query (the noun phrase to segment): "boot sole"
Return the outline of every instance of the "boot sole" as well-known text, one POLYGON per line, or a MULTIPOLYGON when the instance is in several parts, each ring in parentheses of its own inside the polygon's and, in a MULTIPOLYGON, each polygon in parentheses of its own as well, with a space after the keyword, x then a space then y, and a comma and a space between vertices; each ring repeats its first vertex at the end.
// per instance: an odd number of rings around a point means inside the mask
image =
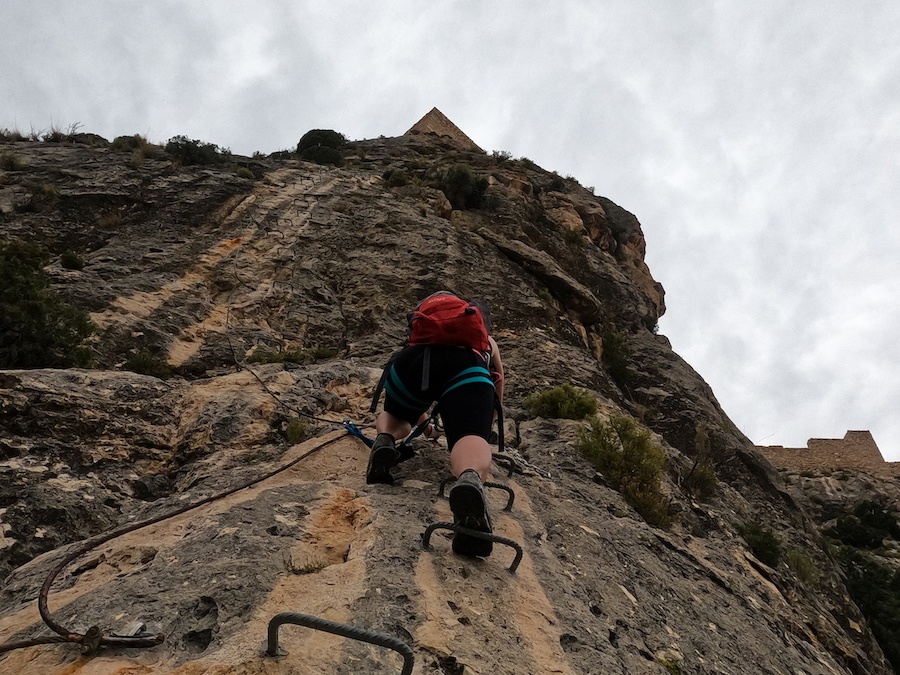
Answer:
POLYGON ((383 446, 378 448, 373 449, 366 474, 366 484, 394 484, 394 478, 390 470, 395 465, 397 456, 397 451, 387 446, 383 446))
MULTIPOLYGON (((472 485, 459 485, 451 489, 449 496, 450 505, 456 524, 475 530, 487 533, 493 533, 487 517, 484 494, 472 485)), ((455 533, 452 543, 452 550, 458 554, 471 557, 487 557, 492 553, 493 542, 461 533, 455 533)))

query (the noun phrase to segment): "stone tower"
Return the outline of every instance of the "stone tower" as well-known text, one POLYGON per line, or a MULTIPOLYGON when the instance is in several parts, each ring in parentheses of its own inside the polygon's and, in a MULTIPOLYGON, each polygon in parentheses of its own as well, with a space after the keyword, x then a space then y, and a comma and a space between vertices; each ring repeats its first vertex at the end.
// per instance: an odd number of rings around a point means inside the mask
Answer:
POLYGON ((429 133, 446 138, 463 149, 483 152, 483 150, 478 146, 448 118, 439 110, 435 107, 411 127, 404 135, 429 133))

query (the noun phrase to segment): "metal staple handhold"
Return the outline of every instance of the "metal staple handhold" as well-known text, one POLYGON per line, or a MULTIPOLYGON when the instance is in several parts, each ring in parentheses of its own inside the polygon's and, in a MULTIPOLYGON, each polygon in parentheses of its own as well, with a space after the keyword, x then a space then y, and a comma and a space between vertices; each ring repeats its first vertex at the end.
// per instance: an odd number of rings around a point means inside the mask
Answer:
POLYGON ((483 532, 447 522, 435 522, 428 526, 422 536, 423 548, 426 550, 431 550, 430 541, 431 534, 438 529, 446 529, 480 539, 487 540, 502 544, 510 547, 514 549, 516 553, 513 563, 508 569, 511 574, 515 574, 523 556, 523 550, 519 544, 509 539, 490 533, 483 532))
POLYGON ((498 453, 493 453, 493 460, 502 465, 505 464, 508 471, 508 477, 512 477, 517 469, 519 469, 517 462, 511 457, 507 455, 498 453))
POLYGON ((358 628, 309 615, 298 613, 285 612, 277 615, 271 619, 268 625, 266 655, 272 657, 284 655, 288 653, 278 647, 278 630, 281 625, 286 624, 299 625, 353 639, 388 648, 400 653, 404 661, 401 675, 411 675, 414 663, 414 656, 412 650, 408 645, 397 638, 365 629, 358 628))
MULTIPOLYGON (((515 497, 514 491, 508 486, 494 482, 483 482, 483 486, 493 488, 504 490, 509 496, 507 504, 503 510, 511 512, 515 497)), ((443 497, 445 488, 449 483, 457 481, 453 476, 446 478, 440 483, 438 496, 443 497)))

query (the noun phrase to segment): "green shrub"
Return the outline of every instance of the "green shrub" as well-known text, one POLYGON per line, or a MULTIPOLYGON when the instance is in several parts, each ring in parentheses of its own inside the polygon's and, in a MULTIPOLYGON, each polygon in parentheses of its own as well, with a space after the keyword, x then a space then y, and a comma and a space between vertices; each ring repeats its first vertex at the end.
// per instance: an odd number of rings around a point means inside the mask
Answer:
POLYGON ((840 541, 844 544, 858 548, 873 549, 880 547, 883 543, 885 532, 864 523, 854 515, 846 515, 837 518, 836 523, 824 531, 827 536, 840 541))
POLYGON ((581 232, 579 231, 567 228, 563 228, 563 239, 568 245, 573 246, 583 242, 584 240, 581 232))
POLYGON ((47 254, 35 245, 17 240, 9 241, 0 240, 0 368, 25 368, 87 366, 90 362, 90 354, 81 344, 92 333, 93 327, 85 311, 66 303, 49 289, 49 281, 42 267, 48 260, 47 254))
POLYGON ((853 513, 863 524, 880 531, 894 539, 900 539, 900 528, 895 517, 878 504, 869 500, 864 500, 854 508, 853 513))
POLYGON ((481 177, 476 177, 469 166, 465 164, 454 164, 442 173, 439 183, 439 187, 455 209, 480 208, 483 204, 488 184, 487 178, 481 177))
POLYGON ((27 197, 22 201, 16 204, 16 210, 23 212, 40 212, 54 205, 59 200, 59 190, 55 185, 47 183, 40 183, 32 181, 28 181, 23 184, 28 191, 27 197))
POLYGON ((165 360, 159 355, 148 349, 142 349, 128 357, 124 369, 137 373, 165 379, 171 376, 172 372, 165 360))
POLYGON ((673 522, 669 510, 669 501, 661 492, 659 484, 665 460, 664 451, 653 442, 648 430, 640 428, 635 420, 629 417, 615 416, 604 422, 594 419, 588 428, 582 429, 576 445, 591 463, 648 523, 661 527, 668 527, 673 522))
POLYGON ((386 186, 391 187, 399 187, 407 185, 410 181, 409 176, 403 169, 390 169, 384 172, 383 177, 386 186))
POLYGON ((85 264, 84 260, 77 254, 70 250, 68 250, 60 255, 60 264, 63 268, 71 270, 80 270, 84 268, 85 264))
POLYGON ((893 667, 900 672, 900 572, 881 565, 871 560, 865 555, 849 547, 842 547, 838 556, 846 576, 847 586, 851 596, 865 616, 880 646, 893 667))
POLYGON ((323 165, 341 166, 343 162, 343 156, 342 149, 347 141, 344 135, 333 130, 321 129, 313 129, 304 134, 298 143, 296 151, 301 159, 323 165))
POLYGON ((115 137, 111 144, 110 149, 113 151, 130 151, 139 150, 147 141, 143 136, 136 134, 132 135, 126 135, 115 137))
POLYGON ((494 150, 492 153, 492 157, 498 164, 502 164, 512 159, 512 154, 507 151, 503 151, 494 150))
POLYGON ((289 443, 294 444, 300 443, 308 437, 309 428, 306 422, 298 417, 291 417, 285 427, 285 436, 289 443))
POLYGON ((548 190, 552 191, 561 192, 565 190, 566 184, 565 180, 555 172, 554 172, 548 185, 548 190))
POLYGON ((759 524, 749 523, 738 527, 739 532, 758 560, 771 567, 776 567, 781 557, 781 547, 779 538, 770 528, 762 528, 759 524))
POLYGON ((315 147, 324 147, 339 150, 346 144, 346 137, 342 134, 333 130, 323 129, 314 129, 307 132, 302 136, 297 145, 296 152, 302 155, 303 151, 315 147))
POLYGON ((238 177, 240 177, 253 180, 255 177, 252 171, 248 168, 243 166, 237 168, 235 172, 238 177))
POLYGON ((226 150, 221 150, 217 145, 196 140, 189 139, 182 134, 169 139, 165 146, 165 152, 185 166, 192 165, 213 165, 225 161, 223 155, 231 154, 226 150))
POLYGON ((324 146, 313 146, 302 151, 299 155, 300 159, 322 165, 342 166, 343 162, 343 156, 340 150, 324 146))
POLYGON ((786 552, 786 558, 789 565, 803 583, 807 585, 818 585, 821 575, 819 570, 814 561, 803 551, 797 548, 789 548, 786 552))
POLYGON ((597 402, 595 397, 585 390, 577 389, 568 383, 561 386, 539 393, 534 393, 525 398, 524 405, 529 414, 533 417, 539 417, 573 419, 582 419, 595 413, 597 409, 597 402))
POLYGON ((626 334, 618 331, 610 331, 601 334, 602 346, 602 363, 613 380, 617 385, 624 388, 629 383, 631 378, 628 367, 629 359, 631 355, 626 334))

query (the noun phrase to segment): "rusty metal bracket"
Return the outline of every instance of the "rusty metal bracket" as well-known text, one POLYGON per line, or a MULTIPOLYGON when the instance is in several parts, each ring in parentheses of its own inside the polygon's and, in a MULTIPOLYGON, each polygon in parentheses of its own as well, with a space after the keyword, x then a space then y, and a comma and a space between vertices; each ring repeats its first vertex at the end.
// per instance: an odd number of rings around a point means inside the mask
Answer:
POLYGON ((278 641, 278 631, 280 626, 284 624, 298 625, 391 649, 401 654, 403 661, 402 675, 411 675, 414 663, 414 656, 412 650, 408 645, 397 638, 369 630, 359 628, 309 615, 298 613, 284 612, 273 617, 268 624, 266 656, 275 657, 286 655, 286 651, 280 648, 278 641))
MULTIPOLYGON (((505 485, 494 482, 484 482, 482 486, 499 489, 506 491, 509 497, 508 501, 503 510, 506 511, 511 511, 515 498, 515 493, 511 488, 505 485)), ((438 496, 443 497, 445 489, 448 484, 457 480, 456 478, 451 476, 441 481, 439 488, 438 496)))
POLYGON ((430 540, 431 534, 438 529, 445 529, 477 538, 490 541, 508 546, 514 549, 516 553, 514 560, 508 570, 511 574, 515 574, 523 556, 523 552, 522 548, 518 543, 506 538, 447 522, 435 522, 428 526, 422 536, 423 549, 431 551, 430 540))

